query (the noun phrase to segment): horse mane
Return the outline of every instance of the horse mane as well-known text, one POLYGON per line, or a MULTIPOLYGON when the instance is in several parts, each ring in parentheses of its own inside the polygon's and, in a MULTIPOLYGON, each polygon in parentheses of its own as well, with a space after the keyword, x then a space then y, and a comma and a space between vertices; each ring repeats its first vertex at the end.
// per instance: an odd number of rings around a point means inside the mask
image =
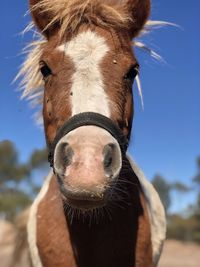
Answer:
MULTIPOLYGON (((108 0, 106 2, 101 0, 54 0, 42 0, 32 7, 32 11, 41 9, 41 13, 47 13, 52 15, 52 18, 45 27, 44 31, 51 28, 55 23, 59 23, 59 37, 61 42, 67 31, 71 34, 75 33, 77 29, 83 22, 97 25, 106 28, 112 28, 124 30, 128 28, 128 26, 132 19, 128 14, 128 12, 120 0, 116 1, 108 0)), ((34 106, 41 105, 43 97, 43 89, 44 83, 39 68, 39 63, 44 47, 47 42, 42 33, 36 32, 36 39, 23 50, 26 52, 27 56, 16 78, 16 79, 21 78, 20 87, 22 91, 22 98, 25 98, 31 101, 34 106)), ((147 34, 152 28, 170 24, 162 21, 147 21, 141 34, 147 34)), ((140 42, 134 42, 133 46, 140 48, 149 53, 153 57, 160 61, 161 57, 142 43, 140 42)), ((24 32, 30 31, 34 28, 34 24, 30 23, 24 32)), ((139 90, 141 95, 140 89, 139 90)))
POLYGON ((61 39, 67 32, 71 34, 76 32, 77 28, 83 23, 91 23, 97 25, 101 27, 111 28, 128 28, 132 19, 125 5, 121 1, 117 1, 89 0, 53 0, 43 0, 40 1, 32 7, 32 11, 38 11, 42 14, 50 14, 49 17, 51 17, 43 31, 44 31, 52 27, 53 25, 58 24, 60 29, 59 32, 61 39))

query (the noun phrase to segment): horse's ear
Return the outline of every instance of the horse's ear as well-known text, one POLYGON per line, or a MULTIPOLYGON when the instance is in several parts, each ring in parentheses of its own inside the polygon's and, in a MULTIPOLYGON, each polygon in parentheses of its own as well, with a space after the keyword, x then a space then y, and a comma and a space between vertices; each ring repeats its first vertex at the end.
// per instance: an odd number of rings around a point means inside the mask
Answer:
POLYGON ((48 38, 49 37, 49 33, 51 29, 50 28, 52 27, 48 27, 49 23, 52 21, 52 17, 50 13, 43 10, 42 5, 40 7, 40 2, 42 2, 42 0, 29 0, 30 10, 33 20, 38 29, 43 33, 44 36, 48 38))
POLYGON ((131 17, 132 21, 130 28, 131 38, 136 37, 142 29, 148 18, 150 14, 151 2, 150 0, 127 0, 125 4, 131 17))

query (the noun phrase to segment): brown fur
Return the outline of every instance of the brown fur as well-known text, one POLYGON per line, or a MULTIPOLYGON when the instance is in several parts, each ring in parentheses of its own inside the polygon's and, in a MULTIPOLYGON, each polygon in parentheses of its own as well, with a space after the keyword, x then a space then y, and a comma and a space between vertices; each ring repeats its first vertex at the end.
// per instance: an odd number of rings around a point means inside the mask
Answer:
MULTIPOLYGON (((129 40, 143 31, 142 27, 146 24, 148 31, 155 25, 159 24, 159 22, 152 24, 152 22, 147 20, 150 10, 149 5, 150 1, 144 0, 140 1, 136 0, 123 1, 117 0, 104 1, 88 0, 77 0, 73 1, 67 0, 58 0, 54 1, 50 0, 30 0, 30 5, 32 12, 33 19, 38 28, 43 31, 45 27, 48 29, 50 35, 53 36, 50 25, 54 24, 57 19, 60 28, 59 35, 55 38, 60 42, 62 42, 63 37, 66 38, 66 32, 68 37, 79 29, 79 26, 88 21, 90 25, 95 25, 108 30, 113 29, 117 32, 122 34, 125 32, 130 35, 129 40), (46 18, 49 8, 53 13, 49 19, 46 18), (97 13, 94 12, 98 12, 102 9, 103 14, 98 15, 98 22, 96 21, 97 13), (61 5, 65 7, 62 14, 59 12, 61 5), (44 9, 41 10, 41 2, 43 3, 44 9), (85 21, 85 16, 88 19, 85 21)), ((43 87, 44 85, 38 64, 44 49, 47 44, 47 40, 43 38, 42 34, 38 32, 38 40, 31 43, 25 50, 28 54, 26 59, 22 66, 20 71, 16 78, 17 79, 23 77, 20 86, 23 90, 23 97, 29 99, 36 104, 41 104, 43 95, 43 87)), ((31 23, 27 28, 29 31, 34 25, 31 23)))
POLYGON ((111 211, 111 220, 106 213, 98 218, 98 222, 91 222, 89 218, 85 218, 84 223, 82 217, 74 218, 71 225, 67 215, 64 215, 61 199, 55 176, 52 177, 48 192, 39 206, 37 217, 37 242, 41 259, 44 267, 121 267, 152 267, 152 253, 150 227, 148 221, 148 213, 146 208, 144 195, 141 191, 137 178, 131 170, 127 162, 126 170, 122 170, 122 178, 120 175, 120 180, 127 181, 126 188, 126 204, 116 202, 111 211))
MULTIPOLYGON (((93 30, 97 33, 105 38, 110 48, 109 52, 103 60, 101 64, 102 76, 103 74, 106 91, 110 100, 111 117, 123 130, 125 134, 128 134, 131 126, 132 117, 133 111, 131 86, 123 81, 123 77, 128 71, 132 65, 136 64, 136 60, 132 53, 130 42, 131 42, 127 34, 120 35, 111 29, 110 31, 94 26, 93 30), (117 64, 113 64, 113 60, 117 60, 117 64), (128 130, 125 122, 125 121, 128 121, 128 130)), ((54 49, 58 44, 56 38, 52 38, 44 48, 41 60, 46 62, 52 70, 54 75, 46 80, 43 108, 44 122, 46 135, 49 142, 53 140, 57 130, 71 115, 71 108, 69 98, 70 98, 71 78, 74 71, 74 66, 70 59, 62 56, 62 54, 54 49), (64 104, 63 99, 68 105, 64 104), (63 102, 63 106, 59 104, 63 102)), ((79 32, 84 31, 90 26, 84 25, 79 29, 79 32)))
MULTIPOLYGON (((26 88, 24 95, 31 95, 30 91, 34 88, 40 94, 41 78, 39 70, 39 61, 45 62, 50 68, 52 73, 44 82, 43 115, 47 142, 51 142, 54 138, 57 131, 71 115, 70 99, 71 79, 75 67, 69 58, 63 56, 63 54, 55 49, 59 45, 69 40, 77 34, 90 29, 104 38, 110 49, 102 61, 100 66, 106 93, 108 96, 111 113, 111 118, 124 132, 128 136, 130 132, 133 110, 131 85, 122 78, 137 61, 132 52, 131 39, 141 31, 149 14, 150 0, 143 0, 115 1, 97 1, 87 0, 83 1, 77 0, 73 1, 67 0, 30 0, 32 14, 35 24, 48 40, 37 42, 32 53, 33 59, 28 59, 20 73, 28 72, 24 84, 26 88), (33 66, 31 63, 38 64, 33 66), (29 80, 33 77, 34 81, 29 80)), ((115 202, 116 206, 111 207, 111 213, 112 221, 105 216, 98 224, 86 220, 85 223, 75 218, 72 224, 70 224, 68 215, 64 213, 59 190, 54 177, 52 177, 48 192, 39 204, 37 216, 37 244, 44 267, 129 267, 152 267, 152 252, 149 219, 145 199, 137 178, 124 158, 121 176, 123 191, 126 192, 121 201, 115 202), (117 207, 124 204, 124 208, 117 207)))
POLYGON ((53 176, 50 183, 49 189, 43 200, 40 204, 38 208, 37 217, 37 243, 41 259, 45 267, 69 267, 74 267, 76 266, 69 234, 67 224, 64 216, 63 207, 60 194, 56 180, 57 179, 53 176))

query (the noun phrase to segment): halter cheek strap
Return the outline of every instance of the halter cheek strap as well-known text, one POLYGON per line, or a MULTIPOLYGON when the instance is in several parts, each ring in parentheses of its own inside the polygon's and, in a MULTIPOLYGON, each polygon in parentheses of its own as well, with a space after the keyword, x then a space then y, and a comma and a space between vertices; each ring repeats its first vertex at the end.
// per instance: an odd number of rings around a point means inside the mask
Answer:
POLYGON ((56 146, 61 139, 67 134, 72 131, 82 126, 88 126, 90 125, 97 126, 104 129, 110 133, 118 142, 121 149, 122 154, 125 154, 128 146, 128 141, 127 139, 120 128, 113 121, 107 117, 98 113, 90 112, 85 112, 74 116, 64 123, 64 125, 59 129, 55 138, 53 142, 48 146, 49 148, 49 155, 48 159, 51 167, 55 166, 54 165, 54 154, 56 146))

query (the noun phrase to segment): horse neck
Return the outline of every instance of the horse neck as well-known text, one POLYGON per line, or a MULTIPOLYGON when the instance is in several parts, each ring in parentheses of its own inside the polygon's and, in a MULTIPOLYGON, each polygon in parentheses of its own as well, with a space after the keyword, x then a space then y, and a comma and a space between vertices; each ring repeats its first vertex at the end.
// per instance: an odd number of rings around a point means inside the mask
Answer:
POLYGON ((37 221, 37 242, 41 259, 45 266, 51 267, 55 266, 78 267, 103 267, 108 267, 112 266, 119 267, 128 267, 141 266, 150 267, 152 262, 151 257, 151 248, 146 245, 150 243, 150 232, 147 212, 144 199, 140 189, 138 179, 131 169, 129 163, 123 159, 123 167, 120 176, 120 180, 124 181, 122 184, 125 192, 123 200, 110 207, 110 215, 102 213, 98 215, 98 220, 94 218, 86 217, 82 215, 72 218, 64 211, 55 176, 51 178, 48 191, 38 208, 37 221), (145 265, 142 264, 146 258, 145 265))

